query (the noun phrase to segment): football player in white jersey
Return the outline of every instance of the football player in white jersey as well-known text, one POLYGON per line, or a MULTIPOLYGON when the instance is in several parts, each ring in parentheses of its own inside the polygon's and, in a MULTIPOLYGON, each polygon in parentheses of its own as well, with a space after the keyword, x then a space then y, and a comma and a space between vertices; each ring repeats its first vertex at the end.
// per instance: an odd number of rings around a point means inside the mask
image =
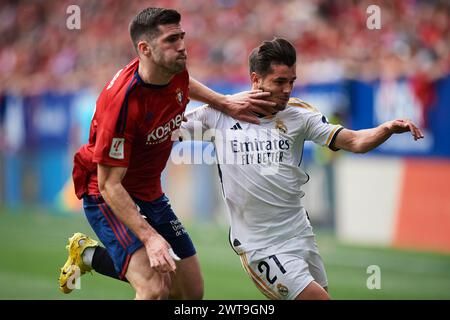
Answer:
POLYGON ((271 93, 269 100, 278 104, 283 110, 271 116, 262 117, 260 124, 254 124, 238 121, 229 116, 206 105, 185 114, 188 121, 183 123, 177 137, 186 141, 199 136, 214 143, 225 202, 230 220, 230 244, 239 255, 244 268, 261 292, 271 299, 329 299, 325 269, 317 247, 314 234, 301 199, 304 195, 300 187, 309 180, 309 176, 299 168, 302 158, 304 141, 309 140, 335 151, 341 149, 356 153, 365 153, 380 145, 395 133, 410 132, 415 140, 423 138, 422 132, 410 121, 401 119, 387 122, 375 128, 356 131, 346 129, 339 125, 329 124, 325 116, 308 104, 298 99, 290 97, 296 78, 296 49, 286 40, 277 38, 271 41, 266 41, 252 51, 249 60, 252 89, 261 89, 271 93))

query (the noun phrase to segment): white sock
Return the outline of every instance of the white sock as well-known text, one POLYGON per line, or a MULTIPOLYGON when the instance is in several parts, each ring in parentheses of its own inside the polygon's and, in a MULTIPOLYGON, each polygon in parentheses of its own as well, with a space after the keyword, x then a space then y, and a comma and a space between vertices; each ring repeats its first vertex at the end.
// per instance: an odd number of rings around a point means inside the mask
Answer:
POLYGON ((89 247, 85 249, 82 255, 82 259, 84 264, 89 267, 92 267, 92 263, 93 257, 96 247, 89 247))

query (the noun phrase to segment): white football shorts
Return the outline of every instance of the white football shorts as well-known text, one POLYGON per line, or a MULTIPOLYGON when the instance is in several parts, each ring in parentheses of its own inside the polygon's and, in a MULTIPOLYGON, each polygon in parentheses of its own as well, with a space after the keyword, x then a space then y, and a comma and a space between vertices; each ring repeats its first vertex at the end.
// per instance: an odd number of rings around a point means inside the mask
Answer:
POLYGON ((318 250, 314 235, 310 236, 296 237, 270 247, 251 251, 240 254, 241 262, 244 268, 258 288, 264 295, 270 299, 279 300, 294 300, 313 280, 323 287, 328 286, 324 264, 318 250))

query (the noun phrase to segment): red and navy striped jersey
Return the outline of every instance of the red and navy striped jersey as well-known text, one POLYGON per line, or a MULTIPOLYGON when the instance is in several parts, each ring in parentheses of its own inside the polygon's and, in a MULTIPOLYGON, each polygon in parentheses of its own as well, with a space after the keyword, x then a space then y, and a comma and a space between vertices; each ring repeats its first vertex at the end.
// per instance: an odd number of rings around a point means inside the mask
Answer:
POLYGON ((74 163, 73 176, 76 193, 79 199, 85 194, 94 195, 99 194, 97 175, 97 164, 128 168, 122 183, 130 195, 146 201, 155 200, 163 194, 161 186, 160 177, 170 154, 172 146, 171 133, 180 127, 188 100, 189 76, 186 70, 174 76, 170 82, 164 86, 153 85, 144 83, 137 73, 139 63, 139 59, 135 59, 117 73, 102 91, 96 103, 96 109, 90 127, 89 143, 81 147, 74 156, 74 163))

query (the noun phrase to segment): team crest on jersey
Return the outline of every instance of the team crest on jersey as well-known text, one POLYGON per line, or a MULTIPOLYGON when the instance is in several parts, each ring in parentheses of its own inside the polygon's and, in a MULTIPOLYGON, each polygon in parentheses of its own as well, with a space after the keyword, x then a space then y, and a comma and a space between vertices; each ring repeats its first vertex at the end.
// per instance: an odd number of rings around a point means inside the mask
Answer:
POLYGON ((120 159, 124 159, 124 147, 125 139, 123 138, 113 138, 112 141, 110 150, 109 155, 111 158, 120 159))
POLYGON ((277 284, 277 288, 279 293, 283 296, 287 296, 289 292, 288 288, 282 284, 278 283, 280 284, 277 284))
POLYGON ((179 87, 176 92, 176 96, 177 102, 181 105, 182 105, 183 99, 183 93, 181 89, 179 87))
POLYGON ((281 132, 282 133, 286 134, 287 132, 287 128, 283 121, 280 119, 276 119, 275 121, 276 123, 275 128, 281 132))

